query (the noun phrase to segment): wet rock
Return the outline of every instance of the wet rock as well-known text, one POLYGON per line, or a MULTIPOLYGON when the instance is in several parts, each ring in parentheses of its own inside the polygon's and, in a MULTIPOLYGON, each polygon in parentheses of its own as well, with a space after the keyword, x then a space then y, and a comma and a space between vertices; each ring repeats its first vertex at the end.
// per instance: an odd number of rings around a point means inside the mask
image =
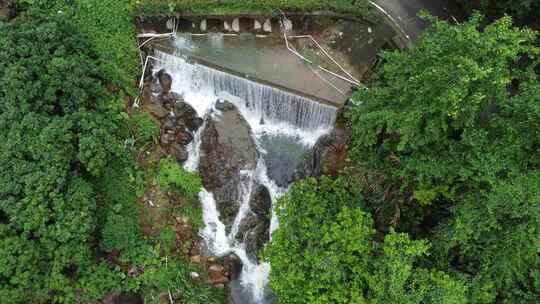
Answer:
POLYGON ((15 13, 15 9, 12 10, 11 8, 12 4, 10 3, 13 1, 9 0, 0 0, 0 18, 4 17, 7 18, 14 17, 15 13))
POLYGON ((254 192, 250 200, 250 205, 251 211, 255 213, 259 218, 267 218, 270 214, 272 203, 270 194, 268 190, 265 186, 260 185, 254 192))
POLYGON ((165 132, 161 135, 161 139, 160 141, 161 145, 166 146, 167 146, 173 143, 175 139, 175 137, 174 133, 166 132, 165 132))
POLYGON ((349 147, 349 140, 344 129, 338 128, 331 133, 320 138, 315 145, 313 151, 307 155, 305 160, 297 169, 295 173, 295 179, 301 179, 309 177, 317 177, 322 175, 337 176, 341 170, 345 168, 347 152, 349 147))
POLYGON ((169 113, 161 104, 153 102, 147 102, 144 106, 144 107, 148 113, 159 119, 165 118, 169 113))
POLYGON ((187 148, 183 145, 177 143, 172 145, 170 150, 170 154, 175 157, 175 159, 179 161, 179 162, 183 162, 187 160, 189 155, 188 156, 187 148))
POLYGON ((163 93, 159 95, 158 96, 158 102, 162 104, 162 106, 170 113, 173 109, 176 103, 184 102, 182 96, 176 93, 170 92, 168 93, 163 93))
POLYGON ((240 259, 235 253, 231 252, 230 254, 220 257, 216 262, 224 266, 224 274, 225 274, 232 279, 230 280, 235 280, 239 279, 243 265, 241 260, 240 259))
POLYGON ((198 117, 198 115, 194 108, 185 102, 181 101, 182 102, 177 102, 174 106, 173 110, 174 114, 177 119, 182 121, 188 129, 189 131, 193 132, 197 131, 204 122, 202 118, 198 117))
POLYGON ((157 73, 157 77, 159 81, 160 87, 161 85, 162 94, 166 94, 170 92, 171 91, 172 83, 172 76, 169 74, 164 71, 166 70, 161 70, 157 73))
POLYGON ((121 294, 121 292, 119 291, 115 291, 108 294, 99 302, 97 303, 106 304, 116 304, 121 294))
POLYGON ((267 166, 267 175, 279 186, 285 188, 293 182, 295 171, 302 163, 306 152, 311 150, 302 144, 289 137, 263 136, 260 142, 263 148, 267 153, 263 155, 265 163, 267 166))
POLYGON ((258 157, 256 146, 249 125, 234 105, 224 100, 216 105, 220 112, 209 116, 207 120, 207 125, 202 134, 200 165, 200 171, 205 188, 213 193, 221 219, 229 232, 239 208, 238 202, 240 197, 238 187, 244 176, 241 171, 255 169, 258 157))
POLYGON ((186 122, 186 125, 189 130, 193 132, 197 131, 202 125, 203 125, 204 121, 202 118, 198 117, 194 117, 186 122))
POLYGON ((176 121, 172 118, 174 117, 169 116, 162 122, 161 127, 163 131, 175 130, 177 128, 176 121))
POLYGON ((215 265, 211 265, 208 269, 209 277, 210 275, 209 283, 214 284, 212 285, 223 284, 229 282, 229 278, 225 275, 225 267, 219 264, 213 264, 215 265))
POLYGON ((232 111, 237 110, 236 106, 233 104, 227 101, 218 101, 215 106, 215 108, 221 111, 232 111))
POLYGON ((223 265, 215 264, 209 267, 208 270, 211 275, 213 274, 217 274, 221 273, 224 269, 223 265))
POLYGON ((188 104, 184 102, 179 102, 174 105, 173 111, 175 116, 182 119, 190 119, 197 116, 195 109, 188 104))
POLYGON ((250 211, 244 218, 240 224, 239 230, 236 239, 239 241, 243 241, 246 246, 246 251, 249 257, 254 260, 258 260, 259 253, 265 243, 269 241, 269 233, 271 213, 271 207, 272 203, 270 194, 267 188, 261 185, 256 188, 252 195, 249 203, 250 207, 250 211))
POLYGON ((192 263, 196 264, 200 264, 201 262, 201 256, 199 255, 195 255, 190 258, 190 259, 192 263))
POLYGON ((193 136, 191 133, 183 131, 181 131, 176 133, 176 138, 177 142, 183 145, 187 145, 193 141, 193 136))

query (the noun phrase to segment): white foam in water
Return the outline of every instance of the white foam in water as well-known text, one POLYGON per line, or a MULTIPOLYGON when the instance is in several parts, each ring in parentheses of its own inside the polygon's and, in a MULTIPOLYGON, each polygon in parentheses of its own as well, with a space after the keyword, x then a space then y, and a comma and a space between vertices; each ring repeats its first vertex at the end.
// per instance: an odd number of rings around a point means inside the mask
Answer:
POLYGON ((198 170, 200 155, 200 148, 202 141, 202 132, 206 126, 206 119, 198 131, 194 134, 193 141, 188 145, 187 150, 188 154, 188 158, 184 164, 185 169, 190 172, 197 172, 198 170))
MULTIPOLYGON (((332 129, 336 114, 336 109, 280 90, 203 66, 190 63, 183 58, 156 51, 156 56, 159 60, 155 63, 154 74, 164 68, 173 78, 172 91, 182 95, 185 101, 195 109, 200 117, 206 117, 213 109, 216 113, 214 106, 218 98, 225 99, 236 105, 239 110, 251 127, 261 156, 266 152, 262 150, 259 140, 263 135, 273 135, 288 136, 309 147, 314 145, 318 138, 332 129)), ((227 235, 225 226, 220 220, 213 194, 205 190, 201 191, 199 197, 202 204, 205 228, 200 232, 210 251, 217 256, 223 256, 234 253, 243 263, 240 279, 241 286, 251 294, 250 298, 256 303, 264 303, 265 291, 267 289, 270 267, 268 263, 257 263, 249 259, 244 244, 235 242, 241 220, 249 213, 249 199, 255 184, 264 185, 269 191, 273 203, 286 192, 287 188, 280 188, 268 175, 266 165, 262 156, 258 161, 256 169, 252 171, 247 170, 242 172, 241 183, 238 187, 242 196, 239 210, 230 233, 227 235)), ((206 126, 206 122, 194 136, 194 140, 188 147, 189 157, 183 166, 193 173, 198 170, 202 132, 206 126)), ((195 47, 188 36, 182 36, 175 41, 178 52, 195 47)), ((277 219, 272 209, 271 232, 277 228, 277 219)), ((220 37, 214 37, 216 46, 220 44, 220 37)))
POLYGON ((199 194, 199 198, 202 204, 203 212, 203 218, 205 226, 201 233, 204 239, 208 241, 208 246, 212 252, 219 256, 224 255, 231 251, 232 249, 230 245, 229 239, 226 234, 225 226, 219 219, 219 213, 217 209, 213 194, 203 189, 199 194))

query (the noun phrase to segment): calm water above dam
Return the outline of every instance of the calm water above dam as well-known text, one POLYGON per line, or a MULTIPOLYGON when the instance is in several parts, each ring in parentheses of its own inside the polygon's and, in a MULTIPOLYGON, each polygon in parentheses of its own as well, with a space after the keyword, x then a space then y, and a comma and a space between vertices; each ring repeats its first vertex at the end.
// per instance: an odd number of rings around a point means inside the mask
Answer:
MULTIPOLYGON (((276 87, 339 107, 343 104, 350 95, 351 84, 316 68, 316 66, 308 64, 290 52, 286 47, 283 39, 273 38, 260 38, 250 34, 242 34, 238 36, 225 36, 219 33, 213 33, 206 36, 193 36, 189 34, 181 34, 174 40, 163 40, 153 43, 153 47, 162 51, 185 57, 206 65, 249 79, 276 87)), ((338 72, 337 67, 333 71, 338 72)))

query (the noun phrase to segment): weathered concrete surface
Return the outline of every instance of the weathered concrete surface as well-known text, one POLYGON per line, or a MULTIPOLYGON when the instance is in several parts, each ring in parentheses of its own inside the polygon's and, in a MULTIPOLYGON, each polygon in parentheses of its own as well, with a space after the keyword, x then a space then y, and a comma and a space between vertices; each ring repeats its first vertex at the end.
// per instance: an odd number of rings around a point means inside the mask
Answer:
POLYGON ((424 9, 431 14, 445 20, 460 22, 466 18, 464 13, 457 3, 451 0, 372 0, 371 2, 388 14, 391 18, 399 27, 409 40, 413 40, 417 38, 428 25, 429 24, 417 16, 424 9))

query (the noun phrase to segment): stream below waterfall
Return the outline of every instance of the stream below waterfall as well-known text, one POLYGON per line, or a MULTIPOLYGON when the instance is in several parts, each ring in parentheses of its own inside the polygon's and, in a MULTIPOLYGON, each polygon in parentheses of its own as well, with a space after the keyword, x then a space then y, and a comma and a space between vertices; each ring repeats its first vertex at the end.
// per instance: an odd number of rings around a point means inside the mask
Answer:
MULTIPOLYGON (((235 106, 248 124, 256 147, 258 159, 254 168, 241 170, 239 182, 234 190, 238 192, 238 211, 229 230, 225 227, 212 192, 203 189, 199 195, 203 210, 203 217, 206 227, 200 232, 209 253, 218 257, 233 254, 242 262, 242 268, 238 277, 230 283, 232 303, 241 304, 275 303, 275 297, 268 287, 268 277, 271 267, 266 263, 257 261, 246 249, 246 244, 237 238, 239 228, 246 214, 250 212, 250 198, 258 184, 266 187, 273 203, 287 191, 294 178, 295 169, 301 164, 305 155, 312 149, 319 137, 332 130, 337 109, 280 90, 200 65, 190 63, 182 52, 186 47, 180 40, 175 42, 178 46, 175 56, 156 51, 154 56, 158 59, 154 64, 153 73, 164 70, 173 77, 172 91, 183 96, 184 101, 192 106, 205 121, 203 125, 197 132, 192 143, 188 147, 189 157, 183 166, 189 171, 198 172, 200 164, 202 135, 210 117, 219 121, 221 112, 215 104, 220 100, 226 100, 235 106)), ((273 211, 268 234, 277 229, 277 220, 273 211)))

